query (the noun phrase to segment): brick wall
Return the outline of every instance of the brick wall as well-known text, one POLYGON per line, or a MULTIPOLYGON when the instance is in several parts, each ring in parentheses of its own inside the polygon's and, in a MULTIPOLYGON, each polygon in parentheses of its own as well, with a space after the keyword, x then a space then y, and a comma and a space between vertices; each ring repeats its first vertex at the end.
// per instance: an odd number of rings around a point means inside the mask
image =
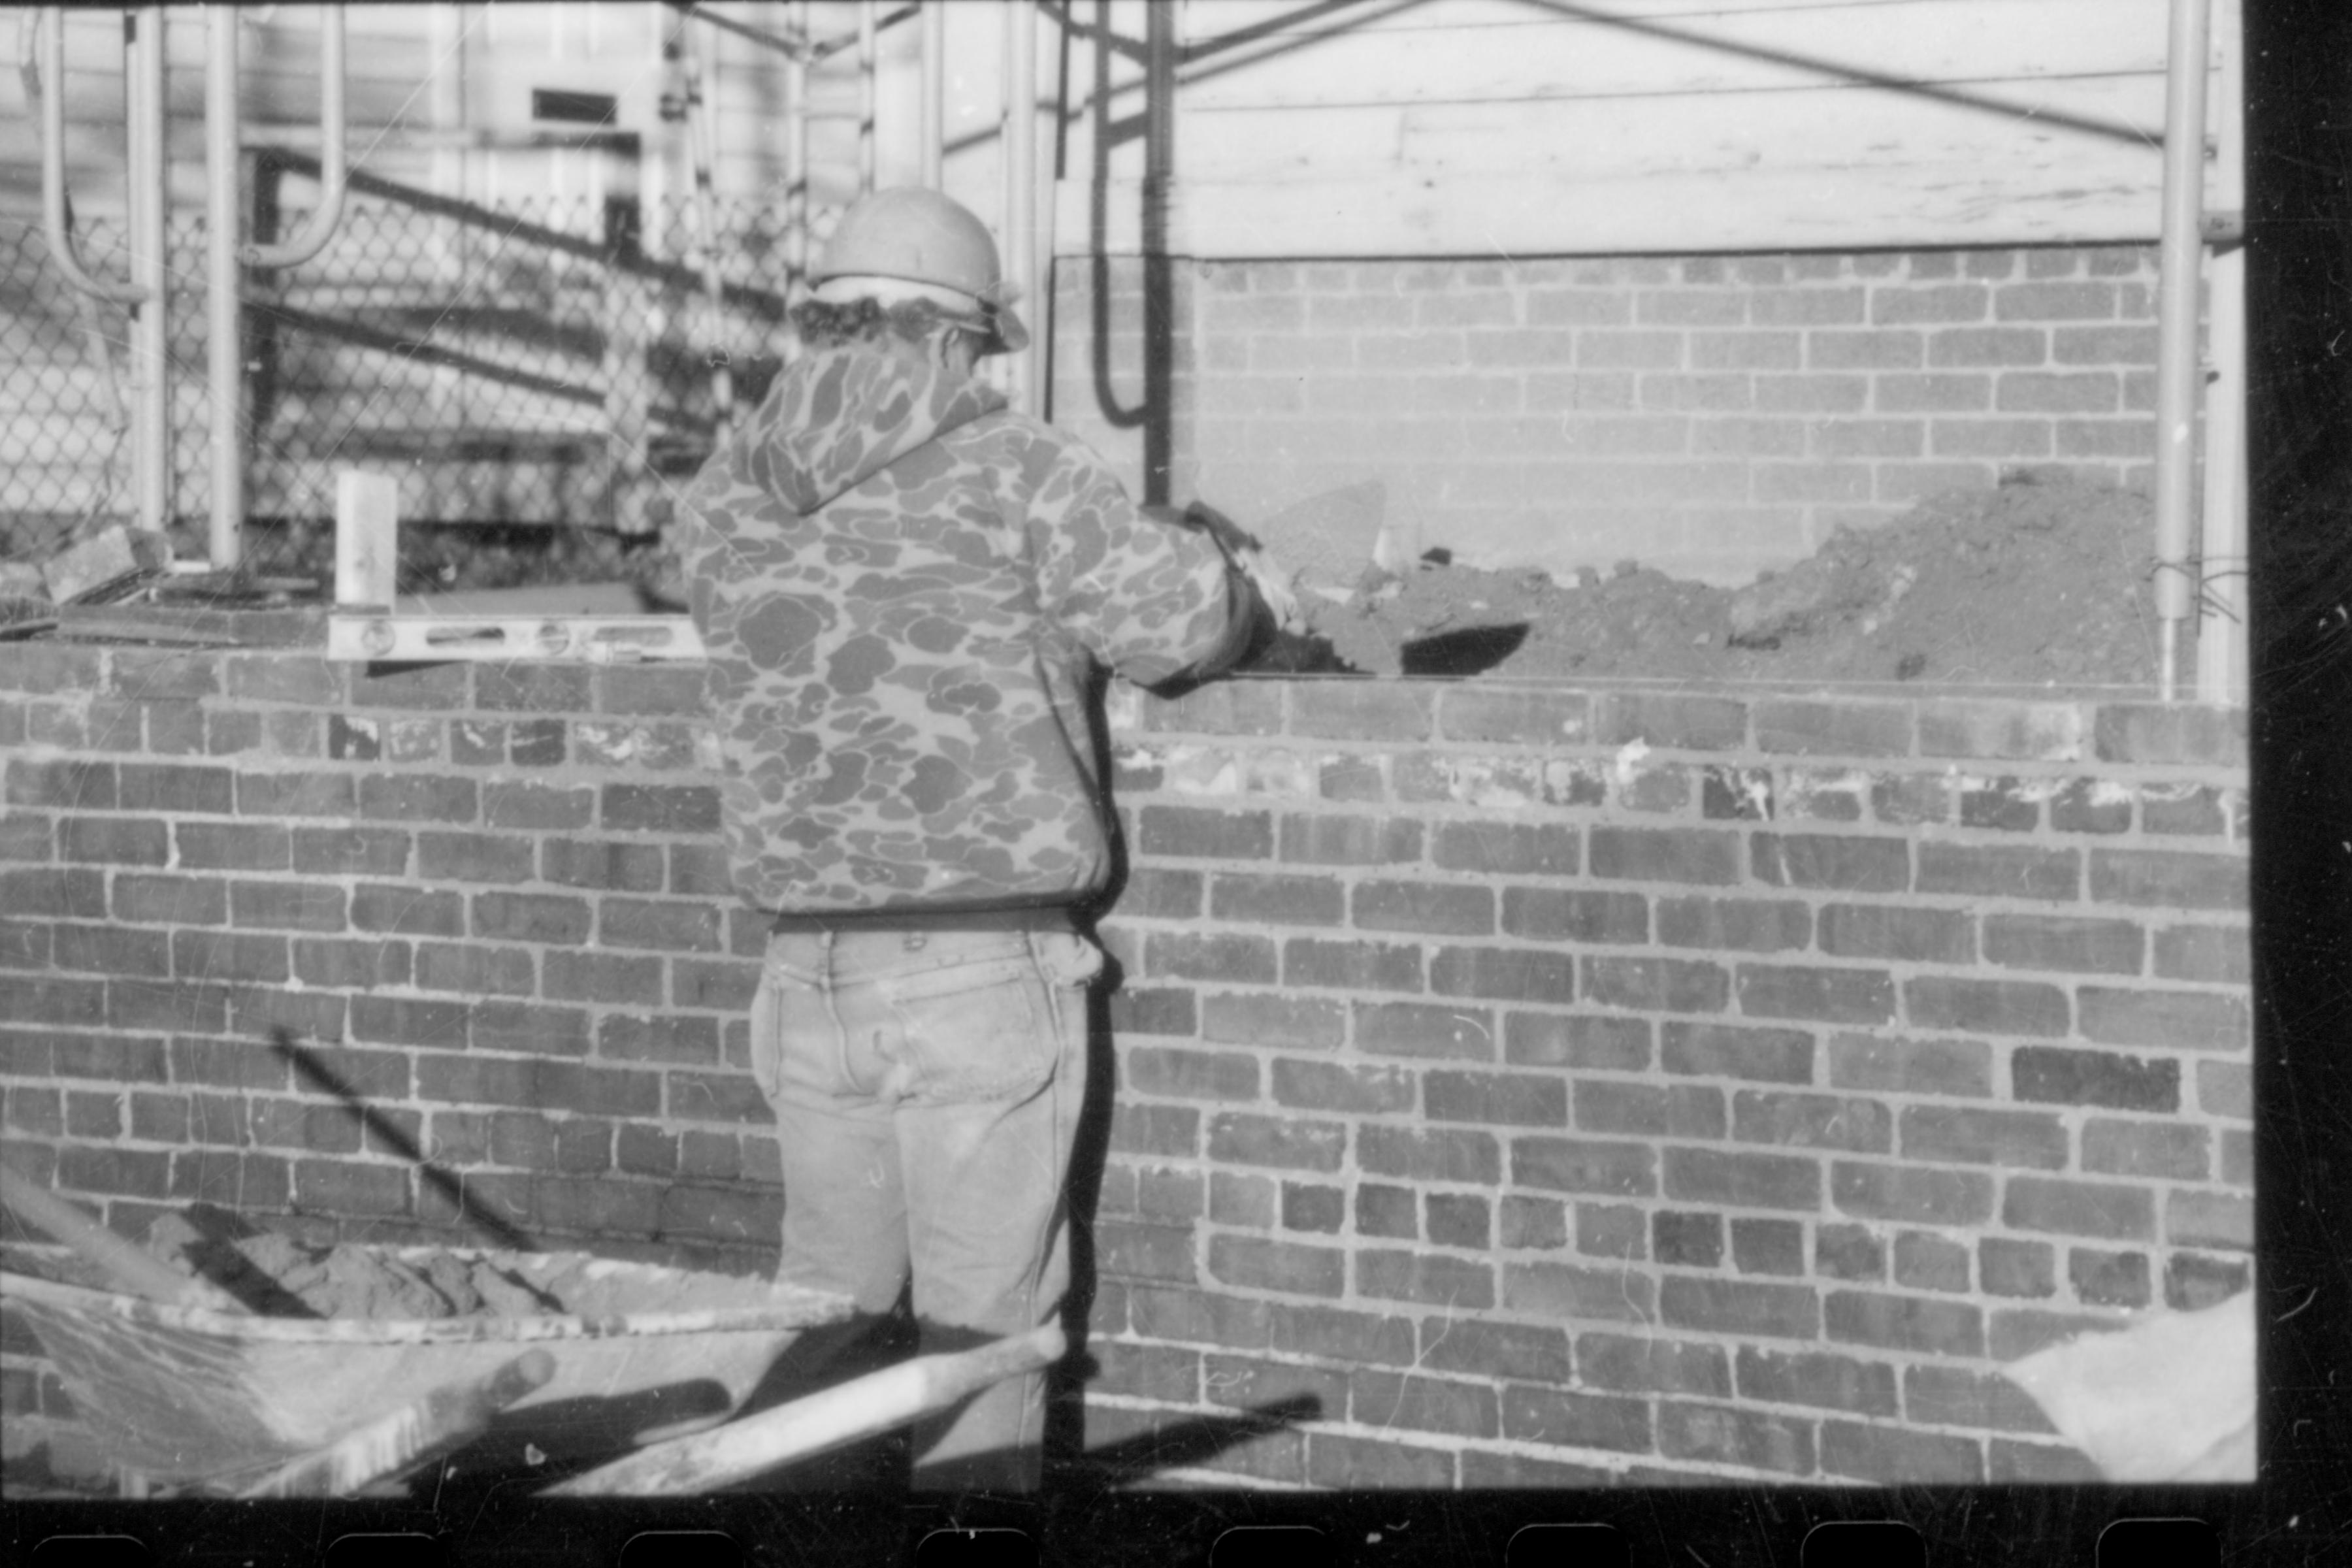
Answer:
MULTIPOLYGON (((1178 703, 1120 697, 1114 716, 1132 877, 1106 933, 1126 975, 1111 1008, 1119 1068, 1098 1213, 1087 1432, 1096 1444, 1286 1400, 1312 1417, 1209 1460, 1226 1477, 1474 1485, 1676 1476, 2071 1476, 2081 1470, 1990 1368, 2106 1309, 2200 1302, 2246 1279, 2250 1224, 2244 772, 2239 716, 2216 710, 1983 697, 1809 697, 1424 683, 1268 681, 1214 686, 1178 703)), ((136 1234, 161 1207, 205 1197, 344 1237, 467 1237, 401 1143, 464 1178, 472 1201, 552 1244, 726 1268, 767 1265, 782 1202, 769 1116, 742 1065, 759 929, 725 892, 696 670, 464 664, 374 673, 292 654, 18 643, 0 646, 0 1123, 11 1161, 136 1234), (372 1126, 266 1043, 279 1024, 382 1119, 372 1126)), ((21 1330, 0 1338, 7 1454, 94 1465, 21 1330)))
POLYGON ((1884 1480, 2085 1479, 2089 1472, 1994 1367, 2117 1310, 2204 1305, 2247 1282, 2251 1225, 2243 741, 2221 710, 1974 697, 1902 699, 1410 682, 1231 685, 1127 714, 1118 778, 1137 868, 1108 934, 1126 977, 1114 1005, 1122 1074, 1098 1231, 1104 1268, 1088 1432, 1102 1437, 1288 1398, 1312 1400, 1325 1425, 1259 1437, 1211 1461, 1215 1470, 1281 1482, 1486 1486, 1727 1476, 1884 1480))
MULTIPOLYGON (((2102 483, 2150 483, 2157 353, 2156 254, 2139 247, 1780 256, 1361 261, 1178 262, 1177 497, 1201 496, 1245 521, 1340 486, 1382 479, 1391 521, 1413 551, 1442 545, 1476 564, 1543 566, 1559 575, 1631 557, 1675 575, 1735 585, 1811 553, 1838 524, 1885 521, 1935 490, 1990 487, 2009 470, 2063 471, 2102 483)), ((1056 413, 1136 472, 1132 437, 1100 417, 1091 380, 1094 267, 1065 258, 1057 277, 1056 413)), ((1140 263, 1112 262, 1106 320, 1119 397, 1139 399, 1140 263)))

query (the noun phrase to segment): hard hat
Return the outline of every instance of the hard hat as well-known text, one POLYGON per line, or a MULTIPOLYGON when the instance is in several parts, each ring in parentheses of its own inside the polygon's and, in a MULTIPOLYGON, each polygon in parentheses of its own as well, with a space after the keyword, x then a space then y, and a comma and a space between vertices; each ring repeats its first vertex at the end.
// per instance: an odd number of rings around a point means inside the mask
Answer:
POLYGON ((1013 293, 1003 278, 996 247, 985 226, 966 208, 940 193, 923 187, 898 187, 875 192, 854 204, 840 218, 812 275, 816 285, 851 277, 888 279, 947 289, 970 299, 994 328, 990 352, 1017 351, 1029 342, 1028 330, 1011 308, 1013 293))

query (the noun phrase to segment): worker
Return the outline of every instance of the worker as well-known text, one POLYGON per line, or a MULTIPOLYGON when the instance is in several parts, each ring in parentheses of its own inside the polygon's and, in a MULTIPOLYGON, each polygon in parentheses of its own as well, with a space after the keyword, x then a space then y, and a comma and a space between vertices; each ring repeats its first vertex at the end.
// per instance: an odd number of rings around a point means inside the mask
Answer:
MULTIPOLYGON (((735 889, 772 921, 751 1016, 750 1063, 778 1119, 784 1195, 780 1279, 851 1297, 859 1332, 893 1310, 909 1277, 918 1342, 930 1351, 1034 1330, 1058 1315, 1070 1274, 1066 1179, 1087 1076, 1088 988, 1105 964, 1087 924, 1113 872, 1111 833, 1090 693, 1098 667, 1145 687, 1226 670, 1297 612, 1282 574, 1224 527, 1186 526, 1139 511, 1102 461, 1074 438, 1017 411, 975 371, 979 359, 1027 342, 987 229, 971 212, 934 191, 901 187, 867 195, 843 215, 792 318, 803 350, 685 492, 677 542, 691 614, 704 642, 722 759, 723 823, 735 889)), ((1041 1478, 1045 1376, 1002 1383, 913 1433, 914 1485, 956 1490, 1034 1489, 1041 1478)))

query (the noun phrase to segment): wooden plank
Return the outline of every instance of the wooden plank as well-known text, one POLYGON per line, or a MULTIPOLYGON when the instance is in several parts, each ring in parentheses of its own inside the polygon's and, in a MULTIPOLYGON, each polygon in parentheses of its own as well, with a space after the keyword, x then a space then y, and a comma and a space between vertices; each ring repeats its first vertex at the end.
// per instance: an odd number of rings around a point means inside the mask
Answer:
MULTIPOLYGON (((1180 34, 1188 46, 1246 32, 1292 35, 1321 32, 1337 21, 1359 32, 1449 32, 1465 28, 1518 26, 1534 16, 1569 14, 1568 4, 1553 5, 1547 0, 1357 0, 1334 9, 1309 0, 1182 0, 1180 34)), ((1728 16, 1855 12, 1865 9, 1902 10, 1931 0, 1572 0, 1575 14, 1610 16, 1659 23, 1700 23, 1728 16)), ((1986 6, 2004 9, 2021 17, 2075 2, 2072 0, 1981 0, 1986 6)), ((2137 0, 2162 16, 2168 0, 2137 0)))
MULTIPOLYGON (((2126 171, 2087 169, 2079 158, 2052 155, 2026 166, 1922 169, 1896 178, 1888 168, 1804 169, 1736 175, 1723 172, 1569 180, 1540 173, 1465 171, 1437 181, 1419 174, 1359 174, 1308 182, 1185 183, 1174 194, 1171 252, 1198 258, 1465 256, 1518 257, 2154 242, 2160 225, 2155 184, 2126 171)), ((1138 255, 1140 194, 1134 182, 1119 182, 1108 192, 1108 254, 1138 255)), ((1083 254, 1092 193, 1083 181, 1059 187, 1056 231, 1064 254, 1083 254)))
POLYGON ((1923 0, 1917 4, 1615 24, 1528 9, 1519 25, 1422 31, 1338 31, 1313 41, 1282 40, 1279 53, 1264 46, 1203 60, 1187 71, 1180 94, 1184 113, 1243 108, 1760 90, 1853 81, 1995 81, 2166 70, 2165 14, 2138 0, 2053 0, 2026 19, 1986 0, 1923 0))
POLYGON ((2159 179, 2164 86, 2161 77, 2125 77, 2005 86, 2015 97, 1996 107, 1958 104, 1916 94, 1850 88, 1666 99, 1562 100, 1504 103, 1329 107, 1312 110, 1262 110, 1188 116, 1179 121, 1177 160, 1184 176, 1218 184, 1322 182, 1388 174, 1437 181, 1503 169, 1559 181, 1818 171, 1843 177, 1868 169, 1896 179, 1948 167, 2032 168, 2055 158, 2079 164, 2084 184, 2118 178, 2154 184, 2159 179), (2074 127, 2084 121, 2113 129, 2094 134, 2074 127))

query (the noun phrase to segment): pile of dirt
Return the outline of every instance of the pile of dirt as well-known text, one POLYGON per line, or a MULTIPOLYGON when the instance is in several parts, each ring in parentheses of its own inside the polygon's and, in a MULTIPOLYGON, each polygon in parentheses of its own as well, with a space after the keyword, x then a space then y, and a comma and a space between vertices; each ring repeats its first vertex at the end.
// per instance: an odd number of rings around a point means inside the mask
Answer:
POLYGON ((1287 639, 1258 668, 1540 678, 1645 677, 1697 681, 1929 682, 1979 685, 2155 687, 2158 674, 2159 624, 2154 609, 2153 503, 2138 492, 2063 481, 2021 482, 1933 497, 1885 526, 1840 529, 1811 558, 1737 591, 1674 578, 1629 562, 1564 585, 1542 572, 1498 572, 1452 565, 1439 551, 1402 575, 1370 567, 1343 600, 1305 595, 1313 636, 1287 639))
POLYGON ((352 1243, 316 1247, 282 1234, 255 1228, 226 1212, 200 1205, 153 1221, 145 1237, 148 1250, 184 1274, 204 1276, 257 1312, 271 1315, 383 1321, 557 1313, 563 1305, 488 1258, 435 1250, 406 1258, 381 1248, 352 1243))

